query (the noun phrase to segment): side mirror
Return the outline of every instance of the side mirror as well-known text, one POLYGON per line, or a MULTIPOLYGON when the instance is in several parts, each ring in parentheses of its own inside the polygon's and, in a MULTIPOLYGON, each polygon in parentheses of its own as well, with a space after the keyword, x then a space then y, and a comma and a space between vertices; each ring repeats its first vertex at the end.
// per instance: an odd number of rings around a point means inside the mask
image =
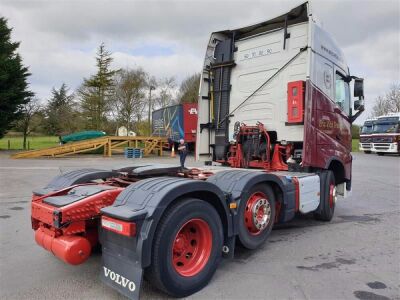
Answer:
POLYGON ((354 101, 354 108, 357 112, 357 113, 351 116, 351 123, 352 123, 361 115, 365 108, 364 103, 364 88, 363 83, 364 79, 362 78, 355 77, 351 76, 352 79, 354 79, 354 97, 358 97, 359 99, 354 101))
POLYGON ((354 110, 360 111, 364 111, 364 99, 361 99, 354 101, 354 110))
POLYGON ((364 87, 363 83, 364 79, 362 78, 354 78, 354 97, 364 97, 364 87))

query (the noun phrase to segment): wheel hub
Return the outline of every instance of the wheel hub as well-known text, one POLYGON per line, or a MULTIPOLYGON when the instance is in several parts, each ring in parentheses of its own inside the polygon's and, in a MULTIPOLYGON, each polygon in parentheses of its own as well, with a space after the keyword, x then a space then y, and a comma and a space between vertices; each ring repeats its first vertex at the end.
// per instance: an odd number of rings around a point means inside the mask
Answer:
POLYGON ((263 230, 267 225, 269 220, 270 212, 270 206, 267 200, 262 198, 263 199, 259 199, 253 207, 253 216, 252 220, 255 227, 259 230, 263 230))
POLYGON ((185 223, 179 230, 172 244, 172 264, 176 272, 182 276, 188 277, 196 275, 204 268, 208 261, 211 254, 212 246, 212 232, 208 224, 203 219, 192 219, 185 223))
POLYGON ((337 189, 335 185, 333 184, 331 184, 329 190, 329 204, 331 208, 333 208, 337 200, 337 189))
POLYGON ((262 232, 268 225, 271 219, 271 207, 269 202, 266 196, 262 193, 256 193, 251 195, 247 202, 244 215, 244 219, 247 230, 253 235, 256 235, 262 232))

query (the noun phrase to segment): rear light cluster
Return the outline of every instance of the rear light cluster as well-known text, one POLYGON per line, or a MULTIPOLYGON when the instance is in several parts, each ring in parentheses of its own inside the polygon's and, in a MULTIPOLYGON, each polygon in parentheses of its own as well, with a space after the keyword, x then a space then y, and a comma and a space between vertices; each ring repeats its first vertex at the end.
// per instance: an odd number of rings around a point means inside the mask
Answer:
POLYGON ((135 236, 136 234, 136 223, 132 222, 128 222, 115 219, 110 217, 104 216, 102 216, 101 223, 103 228, 116 233, 127 236, 135 236))

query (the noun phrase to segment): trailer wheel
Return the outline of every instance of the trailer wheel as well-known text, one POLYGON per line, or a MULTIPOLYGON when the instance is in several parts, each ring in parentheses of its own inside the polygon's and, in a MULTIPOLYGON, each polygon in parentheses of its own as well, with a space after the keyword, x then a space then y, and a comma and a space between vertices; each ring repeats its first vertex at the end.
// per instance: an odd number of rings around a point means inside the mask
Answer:
POLYGON ((198 199, 188 198, 181 201, 169 208, 162 218, 157 228, 154 239, 151 265, 146 271, 146 278, 154 286, 172 296, 177 297, 186 297, 202 289, 209 281, 215 272, 221 258, 223 242, 223 230, 221 221, 219 215, 213 206, 206 202, 198 199))
POLYGON ((275 218, 275 195, 271 187, 265 184, 257 184, 250 189, 248 193, 243 194, 239 206, 239 222, 238 226, 239 238, 240 243, 246 248, 251 249, 256 249, 262 245, 268 237, 272 229, 275 218))
POLYGON ((325 221, 329 221, 333 218, 335 207, 337 194, 336 193, 336 189, 335 178, 333 172, 329 170, 321 173, 320 175, 321 197, 321 201, 318 208, 316 213, 314 213, 314 217, 318 220, 325 221))

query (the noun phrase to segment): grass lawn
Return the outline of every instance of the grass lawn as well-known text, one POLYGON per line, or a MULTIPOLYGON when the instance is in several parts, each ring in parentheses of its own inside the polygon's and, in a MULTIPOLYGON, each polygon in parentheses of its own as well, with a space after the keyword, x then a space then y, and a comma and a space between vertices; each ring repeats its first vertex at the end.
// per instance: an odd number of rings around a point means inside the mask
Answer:
MULTIPOLYGON (((59 138, 56 136, 32 136, 27 138, 27 148, 28 146, 28 141, 29 143, 30 150, 48 148, 48 147, 57 146, 59 142, 59 138)), ((21 136, 5 136, 4 138, 0 139, 0 150, 8 150, 8 141, 10 141, 10 150, 22 150, 23 148, 23 137, 21 136)))
MULTIPOLYGON (((50 147, 57 146, 59 142, 59 138, 56 136, 32 136, 27 138, 27 143, 29 140, 29 145, 31 150, 36 149, 41 149, 50 147)), ((22 136, 6 136, 0 140, 0 150, 8 150, 8 141, 10 141, 10 150, 22 150, 23 138, 22 136)), ((358 152, 359 139, 352 139, 352 152, 358 152)))
POLYGON ((352 152, 358 152, 359 150, 359 139, 352 139, 352 152))

